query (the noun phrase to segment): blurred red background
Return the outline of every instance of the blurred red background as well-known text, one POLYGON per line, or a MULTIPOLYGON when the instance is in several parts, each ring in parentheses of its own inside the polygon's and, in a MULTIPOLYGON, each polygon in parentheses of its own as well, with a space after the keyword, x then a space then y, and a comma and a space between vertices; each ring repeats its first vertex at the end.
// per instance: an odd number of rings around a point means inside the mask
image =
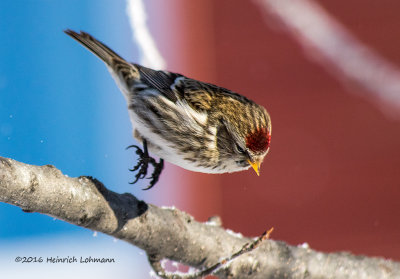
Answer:
MULTIPOLYGON (((164 201, 192 214, 197 220, 204 221, 212 215, 222 216, 223 226, 248 236, 257 236, 270 227, 275 227, 272 237, 294 245, 306 242, 314 249, 322 251, 349 251, 353 253, 384 257, 400 260, 400 119, 388 118, 374 101, 363 97, 367 92, 359 86, 346 86, 323 67, 308 58, 299 43, 272 18, 268 18, 254 1, 205 0, 199 1, 174 0, 167 3, 153 0, 147 3, 150 16, 159 20, 151 22, 151 28, 156 34, 157 43, 168 64, 168 69, 201 80, 214 83, 241 93, 266 107, 271 116, 273 129, 271 149, 262 166, 260 178, 252 171, 220 175, 193 173, 170 165, 166 167, 174 170, 174 179, 187 182, 180 184, 162 186, 182 196, 164 201)), ((400 66, 400 38, 398 34, 400 2, 388 0, 362 0, 345 1, 326 0, 317 2, 332 16, 344 25, 354 36, 391 62, 400 66)))

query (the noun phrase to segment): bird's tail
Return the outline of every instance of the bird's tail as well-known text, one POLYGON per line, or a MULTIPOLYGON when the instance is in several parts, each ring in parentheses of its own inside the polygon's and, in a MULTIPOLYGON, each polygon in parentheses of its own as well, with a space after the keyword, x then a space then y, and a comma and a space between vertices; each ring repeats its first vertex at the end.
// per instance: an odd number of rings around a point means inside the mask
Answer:
POLYGON ((79 33, 69 29, 68 29, 64 31, 64 32, 76 40, 101 59, 109 66, 111 66, 116 59, 121 61, 125 60, 122 58, 116 53, 103 43, 99 41, 87 33, 82 31, 79 33))
POLYGON ((89 34, 82 31, 79 33, 68 29, 63 31, 80 43, 97 56, 104 61, 112 76, 123 93, 128 103, 132 102, 132 97, 133 91, 131 91, 131 86, 139 80, 140 75, 138 70, 137 65, 129 63, 116 53, 107 46, 93 37, 89 34))

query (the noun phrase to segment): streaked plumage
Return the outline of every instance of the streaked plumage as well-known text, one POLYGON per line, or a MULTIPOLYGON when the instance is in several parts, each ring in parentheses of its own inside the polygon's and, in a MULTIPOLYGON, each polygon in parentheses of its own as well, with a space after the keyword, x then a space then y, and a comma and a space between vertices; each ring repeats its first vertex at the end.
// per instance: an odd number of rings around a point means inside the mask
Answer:
POLYGON ((239 171, 247 169, 252 165, 258 174, 260 164, 269 150, 271 131, 271 123, 269 115, 265 109, 243 96, 221 87, 189 78, 179 74, 166 71, 158 71, 133 63, 129 63, 105 45, 88 34, 84 32, 77 33, 71 30, 64 31, 104 61, 114 79, 126 98, 135 138, 140 141, 146 140, 150 152, 176 165, 189 170, 208 173, 221 173, 239 171))

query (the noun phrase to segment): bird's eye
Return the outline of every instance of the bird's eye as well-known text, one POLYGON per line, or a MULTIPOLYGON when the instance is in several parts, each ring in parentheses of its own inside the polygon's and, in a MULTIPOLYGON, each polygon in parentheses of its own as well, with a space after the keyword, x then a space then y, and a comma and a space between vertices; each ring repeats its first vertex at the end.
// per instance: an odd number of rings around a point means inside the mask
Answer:
POLYGON ((245 154, 245 150, 237 144, 236 143, 236 148, 239 153, 244 154, 245 154))

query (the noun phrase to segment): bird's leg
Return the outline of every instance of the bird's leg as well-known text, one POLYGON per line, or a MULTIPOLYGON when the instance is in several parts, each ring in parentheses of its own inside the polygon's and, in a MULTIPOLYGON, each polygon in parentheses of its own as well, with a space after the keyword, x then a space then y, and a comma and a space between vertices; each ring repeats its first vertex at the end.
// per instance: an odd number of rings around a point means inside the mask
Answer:
POLYGON ((163 159, 160 159, 160 162, 157 163, 155 159, 149 156, 147 145, 147 141, 143 139, 143 151, 139 146, 135 145, 128 146, 127 148, 136 148, 136 154, 140 157, 137 164, 133 168, 128 170, 133 172, 138 171, 133 182, 130 182, 130 184, 135 184, 138 180, 146 177, 149 163, 154 166, 154 170, 152 176, 148 178, 151 179, 149 186, 142 190, 147 190, 151 188, 155 185, 158 180, 160 175, 163 168, 163 159))

